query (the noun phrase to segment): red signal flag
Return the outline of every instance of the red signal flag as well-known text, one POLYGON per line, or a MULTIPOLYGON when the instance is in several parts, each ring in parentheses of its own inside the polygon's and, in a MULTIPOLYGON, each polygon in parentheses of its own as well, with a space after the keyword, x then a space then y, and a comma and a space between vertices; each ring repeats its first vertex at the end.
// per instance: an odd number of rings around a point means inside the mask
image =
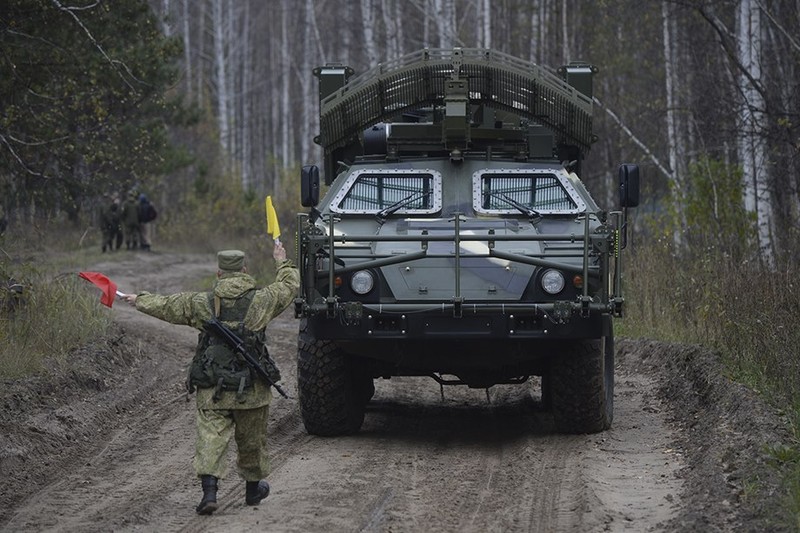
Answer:
POLYGON ((100 301, 103 304, 111 308, 117 292, 117 285, 106 276, 97 272, 79 272, 80 277, 90 282, 101 289, 102 293, 100 301))

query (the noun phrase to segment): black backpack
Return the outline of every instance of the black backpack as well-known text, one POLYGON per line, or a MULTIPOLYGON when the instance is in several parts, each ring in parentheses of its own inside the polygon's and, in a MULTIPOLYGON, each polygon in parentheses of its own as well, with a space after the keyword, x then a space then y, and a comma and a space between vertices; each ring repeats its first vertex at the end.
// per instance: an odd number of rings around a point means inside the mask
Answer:
POLYGON ((155 208, 151 202, 146 200, 140 205, 139 212, 139 222, 146 223, 155 220, 157 216, 157 212, 155 208))

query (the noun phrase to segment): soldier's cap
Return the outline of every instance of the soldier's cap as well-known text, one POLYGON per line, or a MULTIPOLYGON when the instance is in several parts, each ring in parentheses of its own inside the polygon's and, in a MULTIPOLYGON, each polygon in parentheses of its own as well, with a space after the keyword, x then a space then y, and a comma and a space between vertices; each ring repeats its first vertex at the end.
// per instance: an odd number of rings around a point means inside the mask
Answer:
POLYGON ((236 272, 241 271, 244 266, 245 254, 243 251, 237 250, 226 250, 222 251, 219 251, 217 255, 219 271, 236 272))

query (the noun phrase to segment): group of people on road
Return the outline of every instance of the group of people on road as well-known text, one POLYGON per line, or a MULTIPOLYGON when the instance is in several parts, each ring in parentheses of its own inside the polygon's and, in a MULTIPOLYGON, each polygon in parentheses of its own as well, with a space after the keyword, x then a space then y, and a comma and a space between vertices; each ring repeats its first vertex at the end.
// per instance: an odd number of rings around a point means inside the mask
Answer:
POLYGON ((141 249, 147 251, 151 249, 151 224, 157 215, 155 208, 145 194, 131 190, 125 200, 121 204, 118 194, 105 194, 99 214, 99 222, 102 233, 102 252, 119 250, 124 242, 127 250, 141 249))

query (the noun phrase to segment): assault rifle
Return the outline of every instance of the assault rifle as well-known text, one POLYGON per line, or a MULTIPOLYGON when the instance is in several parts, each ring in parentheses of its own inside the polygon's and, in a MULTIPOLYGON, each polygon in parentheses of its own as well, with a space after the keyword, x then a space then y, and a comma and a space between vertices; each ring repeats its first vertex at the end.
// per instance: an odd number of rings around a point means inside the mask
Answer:
MULTIPOLYGON (((246 351, 243 340, 234 332, 215 317, 205 323, 205 329, 223 340, 237 353, 241 355, 252 369, 270 386, 274 387, 284 398, 289 399, 288 394, 276 383, 270 378, 266 370, 262 367, 260 363, 246 351)), ((267 362, 274 367, 274 363, 268 360, 267 362)))

